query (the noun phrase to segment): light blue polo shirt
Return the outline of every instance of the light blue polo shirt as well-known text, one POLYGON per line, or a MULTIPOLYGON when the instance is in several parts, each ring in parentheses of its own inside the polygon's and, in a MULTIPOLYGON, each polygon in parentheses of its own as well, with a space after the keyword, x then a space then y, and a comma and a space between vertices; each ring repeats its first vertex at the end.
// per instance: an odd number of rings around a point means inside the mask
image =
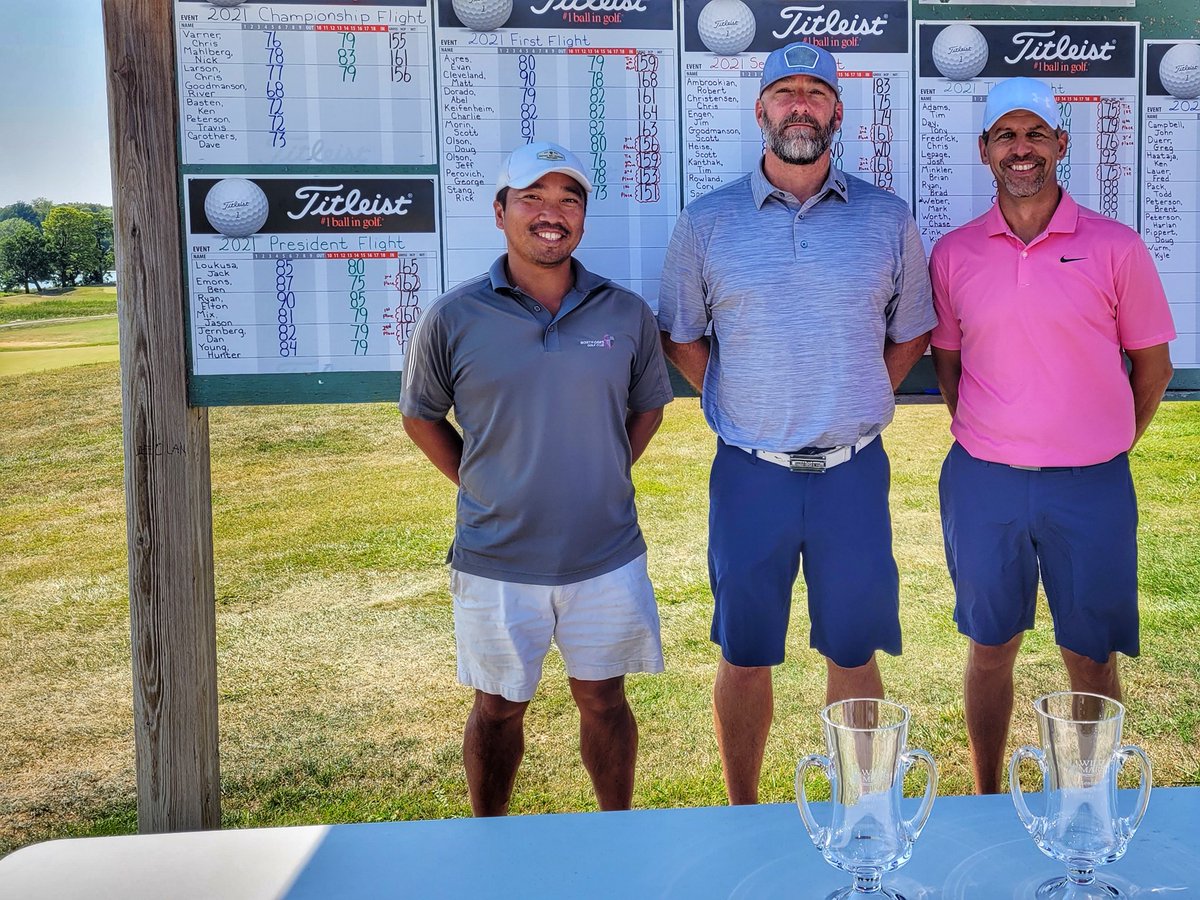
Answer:
POLYGON ((639 295, 590 272, 573 259, 574 285, 555 315, 508 282, 502 255, 487 274, 460 285, 436 300, 420 317, 406 353, 400 409, 407 417, 441 420, 452 408, 464 439, 455 538, 449 562, 457 570, 501 581, 548 585, 571 584, 613 571, 647 551, 637 520, 631 476, 632 454, 624 424, 629 413, 657 409, 671 400, 672 392, 653 314, 639 295))
POLYGON ((804 203, 768 183, 759 165, 754 171, 690 203, 681 214, 668 247, 659 297, 659 327, 678 343, 692 342, 709 332, 711 351, 702 391, 702 405, 710 427, 728 444, 777 452, 846 445, 881 432, 894 416, 894 396, 883 360, 884 338, 900 343, 919 337, 936 325, 926 258, 917 227, 907 204, 897 196, 832 167, 822 190, 804 203))

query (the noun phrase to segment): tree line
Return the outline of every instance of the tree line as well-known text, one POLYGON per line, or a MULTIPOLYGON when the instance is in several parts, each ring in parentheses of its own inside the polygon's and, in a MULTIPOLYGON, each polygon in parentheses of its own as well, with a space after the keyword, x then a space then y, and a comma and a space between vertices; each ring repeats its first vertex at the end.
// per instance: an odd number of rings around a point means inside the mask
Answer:
POLYGON ((11 291, 22 285, 26 293, 37 289, 40 282, 51 281, 60 289, 82 284, 100 284, 114 266, 112 209, 103 205, 83 203, 53 204, 43 197, 30 202, 20 201, 0 208, 0 288, 11 291))

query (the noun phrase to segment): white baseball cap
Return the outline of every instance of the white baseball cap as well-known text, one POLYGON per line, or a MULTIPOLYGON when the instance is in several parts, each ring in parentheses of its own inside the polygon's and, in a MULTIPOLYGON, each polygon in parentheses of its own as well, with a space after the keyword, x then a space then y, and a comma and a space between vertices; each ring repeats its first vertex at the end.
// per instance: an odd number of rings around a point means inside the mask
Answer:
POLYGON ((1041 118, 1051 129, 1058 130, 1061 125, 1059 106, 1051 87, 1037 79, 1026 77, 1013 77, 999 83, 991 88, 986 101, 984 113, 983 132, 988 132, 1001 117, 1016 110, 1031 112, 1041 118))
POLYGON ((508 187, 521 189, 529 186, 548 173, 560 173, 573 177, 589 194, 593 188, 581 162, 572 152, 557 144, 550 142, 535 142, 523 145, 512 151, 501 166, 497 181, 497 192, 508 187))

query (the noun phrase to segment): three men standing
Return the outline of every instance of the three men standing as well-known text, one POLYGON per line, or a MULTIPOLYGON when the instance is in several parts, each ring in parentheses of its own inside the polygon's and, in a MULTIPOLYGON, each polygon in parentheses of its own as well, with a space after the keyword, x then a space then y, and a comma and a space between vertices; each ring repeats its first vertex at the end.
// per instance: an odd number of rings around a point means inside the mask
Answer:
POLYGON ((494 211, 509 248, 488 274, 446 293, 421 317, 406 360, 401 406, 406 431, 436 466, 459 486, 457 534, 450 560, 460 680, 477 690, 463 742, 472 806, 477 815, 505 813, 523 748, 523 718, 552 638, 562 651, 581 718, 581 752, 603 810, 629 807, 638 733, 624 694, 625 673, 663 669, 658 622, 629 471, 655 432, 671 391, 659 345, 701 394, 705 417, 719 438, 710 481, 708 570, 715 603, 710 637, 722 650, 714 690, 714 718, 731 803, 754 803, 773 713, 772 667, 782 663, 794 582, 803 564, 811 621, 810 642, 827 660, 826 700, 884 695, 875 651, 901 652, 898 575, 891 544, 889 465, 880 435, 894 415, 894 391, 930 342, 955 439, 940 481, 943 529, 959 629, 971 639, 964 690, 977 791, 997 791, 1013 700, 1013 670, 1023 631, 1031 627, 1040 571, 1072 689, 1121 697, 1115 652, 1138 653, 1135 502, 1127 455, 1152 418, 1172 374, 1166 343, 1175 337, 1165 296, 1146 247, 1132 229, 1078 206, 1056 183, 1055 168, 1068 146, 1051 89, 1032 78, 1004 81, 989 92, 979 153, 996 177, 998 201, 989 212, 941 239, 928 269, 915 223, 905 202, 832 166, 829 144, 843 121, 836 62, 821 49, 798 41, 769 54, 754 109, 766 143, 760 167, 686 206, 672 235, 663 272, 658 325, 641 298, 588 272, 571 257, 582 235, 589 182, 578 159, 556 144, 536 143, 514 150, 501 173, 494 211), (461 433, 445 418, 452 407, 461 433))
POLYGON ((773 715, 772 667, 782 663, 793 587, 802 558, 812 623, 810 641, 827 659, 827 698, 882 697, 883 688, 874 652, 899 653, 898 572, 892 553, 888 498, 890 469, 879 435, 894 416, 894 390, 925 349, 935 321, 926 262, 916 225, 904 201, 830 165, 830 144, 843 119, 836 62, 827 51, 798 41, 772 52, 764 64, 755 112, 767 145, 760 167, 691 203, 683 210, 670 242, 661 283, 659 322, 667 355, 701 393, 703 410, 719 441, 710 481, 709 570, 715 605, 711 636, 723 651, 713 692, 717 735, 730 802, 756 803, 763 754, 773 715))
POLYGON ((946 555, 955 590, 957 627, 971 640, 965 678, 965 708, 977 793, 998 792, 1013 699, 1013 669, 1024 631, 1032 627, 1039 571, 1072 689, 1121 698, 1116 653, 1138 654, 1136 504, 1127 455, 1152 419, 1172 374, 1167 344, 1175 335, 1167 302, 1150 254, 1134 230, 1078 205, 1056 182, 1056 167, 1069 145, 1052 90, 1038 79, 1014 78, 992 87, 986 105, 979 154, 996 178, 997 202, 986 214, 944 236, 933 249, 930 268, 939 323, 931 338, 939 385, 951 413, 955 442, 942 468, 940 491, 946 555))
POLYGON ((437 468, 459 486, 455 539, 450 557, 459 679, 476 690, 464 737, 464 759, 473 812, 477 815, 505 814, 524 747, 523 714, 536 688, 552 638, 562 653, 580 718, 581 753, 602 810, 631 806, 638 730, 624 693, 625 673, 663 670, 657 608, 646 568, 646 545, 637 521, 630 471, 659 426, 672 393, 652 311, 638 295, 588 271, 571 256, 582 238, 590 181, 577 157, 558 145, 541 142, 521 146, 509 156, 500 174, 494 208, 496 225, 505 233, 507 249, 486 274, 447 292, 422 314, 408 349, 400 407, 406 432, 437 468), (445 418, 453 407, 458 430, 445 418))

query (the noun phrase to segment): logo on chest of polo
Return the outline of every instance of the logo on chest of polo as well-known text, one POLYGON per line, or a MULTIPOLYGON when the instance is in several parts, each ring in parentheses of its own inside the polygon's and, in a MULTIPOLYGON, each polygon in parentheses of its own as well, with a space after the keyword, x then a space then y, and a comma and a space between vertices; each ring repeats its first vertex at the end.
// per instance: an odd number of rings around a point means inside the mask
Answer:
POLYGON ((605 334, 602 338, 596 339, 582 339, 578 341, 579 345, 586 348, 599 349, 612 349, 615 343, 615 339, 610 334, 605 334))

